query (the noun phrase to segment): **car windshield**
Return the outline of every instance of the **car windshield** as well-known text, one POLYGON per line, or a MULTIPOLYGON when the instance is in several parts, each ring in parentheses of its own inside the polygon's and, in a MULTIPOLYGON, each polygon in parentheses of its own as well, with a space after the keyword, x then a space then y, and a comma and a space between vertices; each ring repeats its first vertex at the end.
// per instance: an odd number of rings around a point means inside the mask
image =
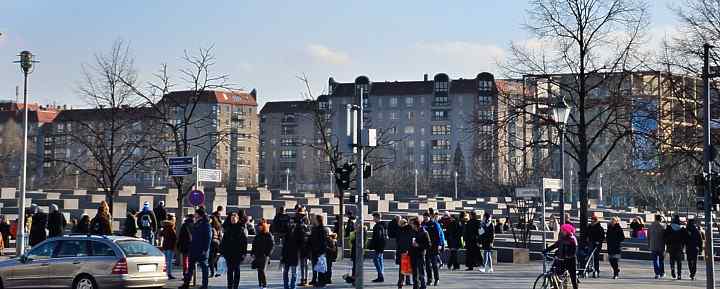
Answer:
POLYGON ((150 256, 163 256, 163 254, 160 250, 148 243, 144 241, 138 240, 128 240, 124 241, 118 241, 117 244, 123 251, 127 257, 150 256))

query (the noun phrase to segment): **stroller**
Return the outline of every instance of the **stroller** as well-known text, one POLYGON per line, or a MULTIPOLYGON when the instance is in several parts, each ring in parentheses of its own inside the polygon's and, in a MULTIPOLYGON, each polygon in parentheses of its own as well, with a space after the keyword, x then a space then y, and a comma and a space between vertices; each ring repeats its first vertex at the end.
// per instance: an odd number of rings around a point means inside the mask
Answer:
POLYGON ((583 244, 578 250, 577 255, 577 276, 581 278, 587 278, 589 274, 594 272, 593 263, 594 263, 595 253, 598 250, 600 250, 600 248, 596 246, 592 251, 587 244, 583 244))

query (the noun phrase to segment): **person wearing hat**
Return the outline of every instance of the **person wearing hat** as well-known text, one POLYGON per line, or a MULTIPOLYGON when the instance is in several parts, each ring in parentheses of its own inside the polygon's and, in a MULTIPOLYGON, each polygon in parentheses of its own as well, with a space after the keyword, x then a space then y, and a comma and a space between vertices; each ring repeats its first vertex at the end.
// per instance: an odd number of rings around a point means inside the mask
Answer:
POLYGON ((41 210, 36 204, 32 204, 31 207, 32 218, 32 222, 30 228, 29 240, 29 244, 31 247, 36 245, 41 242, 47 239, 47 234, 46 230, 48 221, 48 217, 46 213, 41 210))
POLYGON ((403 254, 408 254, 411 246, 411 242, 412 228, 408 224, 407 220, 398 216, 398 228, 396 238, 396 248, 395 261, 398 266, 399 271, 399 277, 397 283, 398 288, 402 288, 405 284, 410 286, 411 282, 411 275, 404 275, 401 270, 401 258, 403 254))
POLYGON ((587 239, 589 247, 589 252, 593 252, 593 265, 592 263, 593 272, 592 277, 596 279, 599 275, 599 257, 601 248, 603 243, 605 239, 605 231, 600 222, 597 215, 593 214, 591 220, 592 218, 592 223, 588 226, 588 230, 587 239))
POLYGON ((577 270, 576 271, 577 261, 576 256, 578 244, 575 234, 575 227, 571 224, 568 223, 561 225, 558 240, 542 252, 545 256, 550 251, 556 250, 555 257, 558 261, 560 265, 560 270, 568 272, 573 289, 578 289, 577 270))
POLYGON ((59 210, 57 204, 50 204, 50 212, 48 216, 48 237, 51 238, 61 236, 64 234, 65 227, 67 226, 67 222, 63 214, 59 210))
POLYGON ((149 202, 144 202, 142 210, 137 216, 137 225, 141 232, 141 237, 150 243, 154 245, 155 238, 158 227, 157 219, 153 211, 149 202))
POLYGON ((483 216, 483 220, 481 223, 481 233, 480 238, 483 254, 484 265, 483 267, 486 273, 490 273, 494 272, 492 261, 492 252, 494 243, 495 235, 494 230, 494 226, 492 222, 492 216, 489 212, 485 212, 483 216))

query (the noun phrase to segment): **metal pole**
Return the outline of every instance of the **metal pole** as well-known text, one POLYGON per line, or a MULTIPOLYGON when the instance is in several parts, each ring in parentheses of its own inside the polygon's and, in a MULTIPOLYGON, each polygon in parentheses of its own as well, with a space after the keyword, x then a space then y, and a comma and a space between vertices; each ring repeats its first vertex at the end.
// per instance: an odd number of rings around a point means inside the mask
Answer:
POLYGON ((200 190, 199 172, 199 163, 200 159, 199 158, 199 154, 197 154, 196 157, 196 190, 200 190))
POLYGON ((706 266, 706 288, 711 289, 715 289, 714 260, 714 248, 713 237, 711 193, 712 171, 712 151, 710 119, 711 118, 710 109, 710 90, 709 79, 710 75, 709 70, 709 53, 712 46, 706 43, 704 47, 703 86, 704 96, 703 110, 704 118, 703 128, 704 148, 704 169, 708 185, 704 186, 705 189, 704 196, 705 226, 706 236, 706 255, 710 258, 705 258, 706 266))
POLYGON ((25 240, 26 236, 25 229, 25 213, 26 201, 27 171, 28 137, 28 113, 27 92, 28 72, 24 72, 24 91, 23 95, 24 113, 24 117, 23 124, 24 128, 23 141, 23 153, 22 176, 20 196, 20 203, 18 209, 18 214, 17 233, 20 237, 16 239, 16 252, 18 256, 24 254, 25 250, 25 240))
POLYGON ((416 168, 414 171, 414 192, 416 198, 418 195, 418 171, 416 168))
POLYGON ((286 170, 286 191, 289 191, 289 178, 290 170, 288 167, 286 170))
POLYGON ((76 171, 75 174, 75 188, 76 190, 79 189, 79 171, 76 171))
POLYGON ((333 184, 333 179, 334 175, 333 172, 331 172, 329 173, 330 179, 330 194, 333 194, 334 193, 333 184))
POLYGON ((457 170, 454 174, 454 182, 455 196, 455 200, 458 200, 458 175, 457 170))
MULTIPOLYGON (((543 243, 543 248, 545 252, 547 250, 546 233, 547 231, 545 230, 546 226, 546 193, 541 184, 540 186, 542 197, 542 218, 541 216, 542 222, 543 233, 542 237, 543 243)), ((543 259, 543 272, 547 272, 547 263, 545 259, 543 259)))
POLYGON ((560 125, 560 139, 561 161, 561 176, 562 188, 560 191, 559 201, 560 203, 560 211, 561 215, 560 218, 561 224, 565 224, 565 223, 570 220, 566 220, 565 215, 565 169, 564 171, 565 163, 565 158, 564 153, 565 155, 564 143, 565 125, 564 123, 560 125))
POLYGON ((355 281, 356 289, 364 289, 363 282, 364 245, 364 186, 364 152, 361 139, 363 126, 363 99, 364 89, 361 88, 358 99, 357 118, 357 180, 358 206, 358 221, 359 226, 356 232, 356 245, 359 249, 356 255, 356 272, 355 281))

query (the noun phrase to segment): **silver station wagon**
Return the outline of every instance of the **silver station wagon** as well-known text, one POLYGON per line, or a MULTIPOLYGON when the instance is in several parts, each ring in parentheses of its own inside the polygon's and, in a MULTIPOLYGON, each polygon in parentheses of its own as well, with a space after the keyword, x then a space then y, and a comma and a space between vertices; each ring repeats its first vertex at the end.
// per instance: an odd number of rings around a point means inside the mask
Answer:
POLYGON ((0 288, 4 289, 17 288, 69 288, 80 289, 133 288, 161 288, 166 284, 167 280, 164 256, 160 250, 141 239, 115 236, 73 235, 49 239, 37 245, 19 257, 0 262, 0 288))

